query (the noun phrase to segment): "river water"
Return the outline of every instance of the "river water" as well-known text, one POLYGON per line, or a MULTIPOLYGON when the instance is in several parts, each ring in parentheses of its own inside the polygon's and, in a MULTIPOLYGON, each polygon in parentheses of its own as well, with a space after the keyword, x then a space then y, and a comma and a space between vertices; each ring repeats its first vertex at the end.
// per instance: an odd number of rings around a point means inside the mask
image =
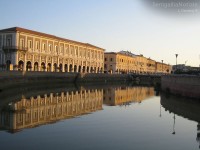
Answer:
POLYGON ((119 85, 101 86, 60 87, 46 88, 30 87, 18 88, 13 90, 0 92, 0 150, 11 150, 15 149, 36 150, 104 150, 144 150, 148 149, 157 150, 194 150, 199 149, 200 137, 200 102, 194 100, 179 98, 155 92, 153 87, 119 85))

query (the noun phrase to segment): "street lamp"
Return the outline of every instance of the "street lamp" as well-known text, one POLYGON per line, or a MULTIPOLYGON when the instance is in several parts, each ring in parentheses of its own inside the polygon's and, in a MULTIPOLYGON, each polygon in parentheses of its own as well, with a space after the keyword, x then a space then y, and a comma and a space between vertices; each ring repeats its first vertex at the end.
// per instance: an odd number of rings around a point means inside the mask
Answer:
POLYGON ((176 58, 176 71, 177 69, 177 60, 178 54, 175 54, 176 58))

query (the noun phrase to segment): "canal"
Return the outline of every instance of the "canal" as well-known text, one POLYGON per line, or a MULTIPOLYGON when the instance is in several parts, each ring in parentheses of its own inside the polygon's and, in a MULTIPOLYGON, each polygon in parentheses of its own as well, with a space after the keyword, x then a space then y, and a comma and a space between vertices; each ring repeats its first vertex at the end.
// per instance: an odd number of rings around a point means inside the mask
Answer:
POLYGON ((34 86, 17 88, 3 91, 0 92, 0 146, 2 150, 20 149, 35 150, 80 150, 113 150, 143 150, 147 149, 158 150, 191 150, 199 149, 200 135, 200 102, 194 100, 165 95, 155 91, 153 87, 123 85, 89 86, 53 86, 43 85, 43 87, 34 86))

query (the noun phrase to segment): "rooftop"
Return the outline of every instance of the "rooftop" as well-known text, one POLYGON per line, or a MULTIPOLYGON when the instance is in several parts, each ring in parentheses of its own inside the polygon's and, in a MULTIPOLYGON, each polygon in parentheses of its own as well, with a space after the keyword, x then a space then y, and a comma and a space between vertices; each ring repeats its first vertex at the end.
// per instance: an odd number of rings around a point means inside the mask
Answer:
POLYGON ((74 43, 79 44, 86 46, 87 46, 100 49, 104 50, 104 49, 93 45, 89 43, 84 43, 68 39, 55 36, 56 35, 47 34, 45 33, 32 30, 19 27, 10 27, 12 28, 8 28, 0 30, 0 32, 6 33, 9 32, 23 32, 32 34, 42 36, 51 38, 59 40, 66 41, 70 43, 74 43))

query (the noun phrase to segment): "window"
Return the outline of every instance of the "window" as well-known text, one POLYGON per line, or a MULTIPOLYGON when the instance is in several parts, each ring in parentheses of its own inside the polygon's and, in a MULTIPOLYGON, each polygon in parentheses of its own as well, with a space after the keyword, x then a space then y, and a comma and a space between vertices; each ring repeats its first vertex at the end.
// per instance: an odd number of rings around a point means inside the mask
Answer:
POLYGON ((65 49, 67 56, 69 53, 69 45, 65 45, 65 49))
POLYGON ((43 45, 42 50, 45 51, 46 49, 46 44, 44 42, 43 45))
POLYGON ((22 37, 20 40, 20 47, 23 47, 21 48, 25 47, 24 39, 22 37))
POLYGON ((6 45, 9 46, 11 46, 11 39, 9 38, 8 37, 6 45))
POLYGON ((78 56, 78 47, 75 47, 75 55, 78 56))
POLYGON ((30 48, 31 50, 32 46, 32 41, 30 39, 28 42, 28 48, 30 48))
POLYGON ((107 61, 107 58, 103 59, 106 61, 107 61))
POLYGON ((110 61, 113 61, 112 57, 111 59, 110 57, 110 61))
POLYGON ((52 46, 53 45, 49 44, 49 52, 52 52, 52 46))
POLYGON ((62 45, 60 48, 60 53, 63 53, 63 49, 64 49, 62 45))
POLYGON ((56 44, 55 48, 55 52, 58 54, 59 53, 58 50, 58 46, 56 44))
POLYGON ((36 41, 36 48, 38 51, 39 47, 39 41, 36 41))

